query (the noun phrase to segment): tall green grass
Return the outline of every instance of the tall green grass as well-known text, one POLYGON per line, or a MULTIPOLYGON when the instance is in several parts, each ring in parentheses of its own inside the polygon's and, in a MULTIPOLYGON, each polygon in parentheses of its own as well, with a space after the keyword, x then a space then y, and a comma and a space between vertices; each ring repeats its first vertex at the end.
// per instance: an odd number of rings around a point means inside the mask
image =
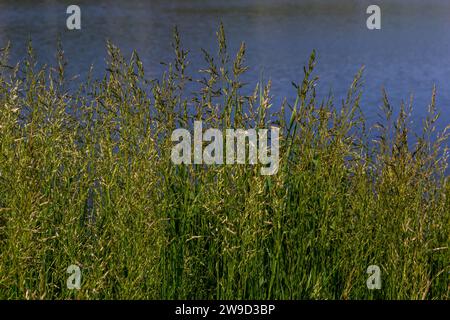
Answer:
POLYGON ((385 119, 370 129, 360 109, 362 71, 357 74, 343 102, 320 101, 316 98, 315 53, 305 68, 303 81, 294 87, 295 103, 272 106, 269 83, 259 83, 252 94, 245 95, 241 75, 246 72, 244 43, 234 57, 227 52, 225 34, 220 26, 217 55, 204 52, 205 69, 193 77, 187 74, 188 54, 182 47, 176 30, 174 40, 174 59, 158 82, 146 80, 141 61, 135 51, 127 61, 116 46, 108 43, 108 73, 102 80, 89 77, 82 83, 67 78, 63 50, 58 50, 56 65, 39 67, 31 46, 26 60, 10 67, 7 47, 1 50, 0 101, 0 299, 420 299, 449 299, 449 275, 450 187, 446 169, 448 162, 445 142, 448 134, 435 132, 437 114, 433 92, 423 132, 413 139, 409 124, 410 105, 402 105, 396 113, 385 93, 383 108, 385 119), (219 128, 266 128, 274 124, 281 128, 280 169, 275 176, 262 176, 257 165, 175 166, 170 159, 172 130, 180 127, 191 128, 194 120, 203 120, 204 126, 219 128), (82 269, 81 290, 66 289, 67 267, 73 263, 82 269), (382 290, 369 290, 366 285, 368 265, 381 266, 382 290))

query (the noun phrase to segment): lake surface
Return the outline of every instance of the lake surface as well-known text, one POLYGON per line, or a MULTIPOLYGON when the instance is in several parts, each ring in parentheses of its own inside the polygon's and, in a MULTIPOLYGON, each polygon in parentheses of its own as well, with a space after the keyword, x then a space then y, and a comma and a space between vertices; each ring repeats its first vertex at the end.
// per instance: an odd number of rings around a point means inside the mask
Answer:
POLYGON ((53 62, 58 34, 62 39, 71 74, 85 75, 90 65, 94 65, 98 77, 104 73, 106 52, 104 43, 108 38, 127 54, 136 49, 144 63, 148 76, 159 78, 163 69, 160 61, 170 61, 172 57, 171 39, 172 29, 176 24, 181 32, 183 45, 190 50, 191 72, 205 67, 200 47, 216 53, 215 33, 221 20, 225 25, 230 50, 234 54, 242 40, 247 44, 247 63, 251 69, 246 78, 252 87, 262 78, 273 82, 274 109, 284 96, 291 102, 296 93, 291 83, 301 81, 304 67, 312 50, 317 50, 318 60, 316 74, 320 77, 319 92, 324 98, 332 90, 337 100, 343 98, 355 73, 365 64, 363 110, 370 121, 376 121, 381 100, 381 89, 385 87, 392 102, 397 105, 403 100, 408 101, 410 94, 414 94, 413 126, 418 129, 426 111, 434 83, 438 90, 438 105, 442 112, 441 127, 450 120, 450 0, 400 1, 329 0, 274 0, 270 1, 252 0, 203 1, 199 0, 151 1, 124 0, 116 1, 75 1, 82 9, 81 31, 69 31, 66 27, 66 8, 72 1, 17 1, 0 1, 0 47, 10 40, 13 46, 12 61, 24 58, 27 39, 31 38, 41 62, 53 62), (371 4, 380 4, 382 11, 382 29, 371 31, 366 28, 366 8, 371 4))

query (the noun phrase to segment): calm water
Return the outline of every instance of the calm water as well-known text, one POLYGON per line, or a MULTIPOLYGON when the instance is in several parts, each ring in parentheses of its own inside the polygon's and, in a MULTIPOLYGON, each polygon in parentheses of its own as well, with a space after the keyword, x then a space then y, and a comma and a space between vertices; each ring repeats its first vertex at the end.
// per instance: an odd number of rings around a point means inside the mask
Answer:
POLYGON ((253 85, 261 78, 273 80, 273 93, 276 105, 284 95, 291 100, 296 93, 290 82, 299 82, 302 77, 302 68, 314 48, 318 54, 318 66, 316 71, 320 78, 320 94, 326 96, 331 89, 338 99, 343 97, 354 75, 362 65, 366 65, 363 104, 364 113, 374 122, 381 100, 381 88, 385 86, 394 104, 407 99, 412 92, 415 98, 413 118, 416 125, 423 118, 434 83, 438 87, 438 105, 443 111, 443 122, 450 122, 450 54, 450 0, 412 1, 383 1, 382 7, 382 31, 369 31, 366 27, 366 7, 381 1, 347 0, 266 0, 237 0, 203 1, 199 0, 153 1, 124 0, 116 1, 19 1, 0 1, 0 46, 11 40, 13 45, 13 60, 24 58, 26 39, 31 38, 41 61, 51 62, 55 55, 57 35, 61 36, 68 60, 70 73, 84 75, 90 64, 94 64, 97 75, 103 74, 105 63, 105 40, 110 39, 127 53, 136 48, 150 77, 159 77, 162 69, 160 61, 170 61, 172 50, 170 44, 172 27, 178 24, 184 46, 190 50, 191 70, 196 70, 205 66, 200 51, 200 47, 215 52, 215 32, 221 20, 225 25, 231 51, 236 51, 241 40, 247 43, 247 63, 251 68, 247 79, 253 85), (65 26, 66 8, 71 3, 77 3, 82 9, 82 31, 68 31, 65 26))

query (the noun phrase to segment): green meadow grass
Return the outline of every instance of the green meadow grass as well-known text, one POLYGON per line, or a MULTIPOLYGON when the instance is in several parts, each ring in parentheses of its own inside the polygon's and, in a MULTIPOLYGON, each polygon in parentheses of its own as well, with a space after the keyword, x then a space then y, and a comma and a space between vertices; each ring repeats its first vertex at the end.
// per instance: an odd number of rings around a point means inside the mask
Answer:
POLYGON ((344 101, 317 101, 315 90, 318 80, 314 75, 315 53, 304 70, 304 79, 294 87, 295 103, 271 106, 270 82, 255 84, 254 94, 245 95, 241 75, 248 70, 244 62, 245 45, 232 57, 227 51, 223 27, 218 30, 218 53, 213 55, 204 51, 205 69, 193 76, 186 74, 188 53, 182 49, 177 31, 174 38, 174 59, 159 82, 146 80, 141 61, 135 52, 127 60, 113 44, 108 43, 108 73, 102 80, 89 77, 82 83, 66 78, 64 51, 58 50, 56 65, 39 67, 31 46, 27 60, 11 66, 8 60, 8 47, 1 50, 0 101, 0 299, 449 299, 450 187, 447 171, 446 133, 435 132, 438 115, 433 91, 423 132, 414 137, 409 126, 410 103, 393 108, 384 94, 383 118, 375 127, 369 128, 360 108, 362 71, 357 74, 344 101), (192 128, 193 120, 203 120, 204 126, 219 128, 266 128, 272 125, 280 126, 280 169, 275 176, 261 176, 259 165, 174 165, 171 161, 171 133, 176 127, 192 128), (381 269, 382 289, 370 291, 366 285, 368 265, 378 265, 381 269), (81 290, 67 289, 67 267, 73 264, 80 266, 82 273, 81 290), (196 92, 191 92, 192 83, 196 83, 196 92))

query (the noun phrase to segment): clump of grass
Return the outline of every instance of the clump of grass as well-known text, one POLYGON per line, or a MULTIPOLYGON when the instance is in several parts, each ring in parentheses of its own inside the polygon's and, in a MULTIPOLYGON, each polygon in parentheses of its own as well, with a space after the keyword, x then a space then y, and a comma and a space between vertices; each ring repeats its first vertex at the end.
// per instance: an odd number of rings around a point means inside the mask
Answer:
POLYGON ((9 67, 7 47, 1 50, 0 104, 0 297, 4 299, 340 299, 448 299, 450 187, 446 170, 447 164, 446 133, 436 133, 434 125, 438 117, 433 94, 422 133, 412 145, 408 118, 410 106, 402 105, 396 118, 385 93, 383 109, 385 117, 374 129, 378 132, 373 141, 360 107, 362 71, 357 74, 344 101, 338 105, 331 99, 319 103, 314 92, 319 80, 314 76, 315 52, 304 70, 304 79, 294 88, 295 104, 272 107, 269 82, 258 84, 251 95, 245 94, 240 76, 246 71, 244 43, 233 59, 227 52, 224 30, 221 26, 218 32, 218 52, 216 56, 203 51, 206 67, 195 78, 186 74, 188 52, 183 50, 177 30, 174 39, 175 58, 159 81, 146 80, 143 65, 135 51, 127 61, 115 45, 108 44, 108 71, 103 79, 95 80, 89 77, 76 89, 63 70, 66 63, 62 49, 58 50, 56 67, 38 67, 31 45, 27 60, 9 67), (201 120, 212 128, 261 128, 276 125, 281 128, 280 170, 274 176, 261 176, 257 166, 244 165, 228 166, 175 166, 170 159, 172 130, 180 127, 191 128, 194 120, 201 120), (379 265, 382 272, 382 290, 370 291, 366 286, 368 265, 379 265), (72 264, 80 265, 82 272, 81 290, 68 290, 66 268, 72 264))

